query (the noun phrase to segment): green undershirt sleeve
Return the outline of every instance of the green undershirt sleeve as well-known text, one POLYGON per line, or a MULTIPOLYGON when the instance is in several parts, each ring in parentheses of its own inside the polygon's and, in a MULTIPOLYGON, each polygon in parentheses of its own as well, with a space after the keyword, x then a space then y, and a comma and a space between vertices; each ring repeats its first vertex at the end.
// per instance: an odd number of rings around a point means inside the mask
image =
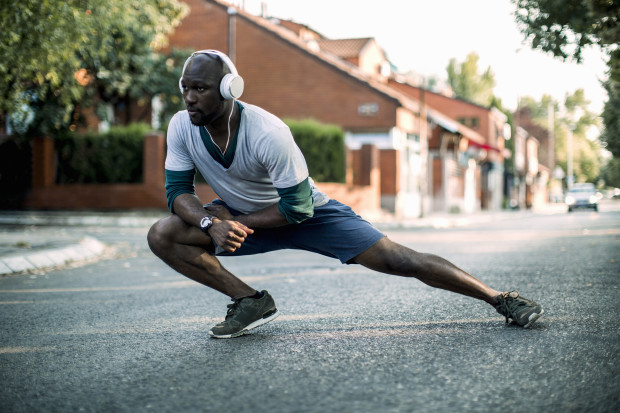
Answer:
POLYGON ((195 169, 183 171, 173 171, 165 169, 166 184, 165 185, 167 201, 169 210, 173 213, 173 205, 176 197, 184 193, 195 194, 194 181, 195 169))
POLYGON ((300 223, 313 216, 314 211, 312 191, 307 178, 304 181, 292 187, 286 188, 276 188, 280 198, 278 205, 279 210, 282 213, 289 223, 300 223))

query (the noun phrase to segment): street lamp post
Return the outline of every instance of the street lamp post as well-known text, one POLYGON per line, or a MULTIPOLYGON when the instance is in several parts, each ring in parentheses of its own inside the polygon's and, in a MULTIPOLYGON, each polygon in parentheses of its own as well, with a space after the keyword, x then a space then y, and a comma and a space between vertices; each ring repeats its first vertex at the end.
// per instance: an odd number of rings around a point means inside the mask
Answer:
POLYGON ((581 107, 577 106, 569 116, 570 122, 569 120, 568 130, 569 128, 567 147, 567 186, 569 190, 572 188, 574 182, 573 165, 573 143, 574 133, 576 130, 583 111, 581 107))
POLYGON ((567 177, 566 175, 567 183, 567 187, 569 190, 572 188, 574 179, 573 174, 573 129, 572 124, 569 128, 567 147, 567 177))

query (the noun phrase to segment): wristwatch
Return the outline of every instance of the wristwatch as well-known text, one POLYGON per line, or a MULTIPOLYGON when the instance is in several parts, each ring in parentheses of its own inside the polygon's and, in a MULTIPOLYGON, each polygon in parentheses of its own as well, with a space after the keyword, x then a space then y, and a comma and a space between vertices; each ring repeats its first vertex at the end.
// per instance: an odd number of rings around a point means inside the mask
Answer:
POLYGON ((207 234, 213 223, 212 219, 213 218, 209 216, 205 216, 201 221, 200 223, 200 227, 203 233, 207 234))

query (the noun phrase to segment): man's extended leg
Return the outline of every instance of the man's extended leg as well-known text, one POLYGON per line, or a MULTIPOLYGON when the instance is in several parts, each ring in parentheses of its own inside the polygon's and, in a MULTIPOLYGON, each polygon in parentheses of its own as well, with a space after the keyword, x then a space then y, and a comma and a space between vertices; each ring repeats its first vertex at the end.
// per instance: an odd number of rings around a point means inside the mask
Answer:
POLYGON ((175 270, 189 278, 229 296, 234 302, 228 306, 227 316, 225 320, 212 328, 209 333, 213 336, 219 338, 227 338, 239 336, 250 330, 274 319, 279 315, 273 299, 267 291, 259 292, 245 283, 221 265, 220 261, 213 254, 214 246, 210 238, 197 228, 188 225, 175 214, 159 221, 152 226, 147 237, 150 248, 155 254, 175 270))
POLYGON ((444 259, 432 254, 420 253, 392 241, 387 238, 383 238, 364 252, 355 257, 354 261, 368 268, 384 273, 416 278, 428 285, 483 300, 495 307, 500 314, 512 319, 524 327, 528 327, 545 312, 538 304, 521 297, 515 292, 503 293, 488 286, 481 281, 444 259))
POLYGON ((492 305, 498 304, 496 297, 502 293, 491 288, 482 282, 441 257, 432 254, 420 253, 390 240, 386 236, 353 260, 358 263, 368 268, 384 273, 408 277, 414 277, 430 286, 447 290, 483 300, 492 305))

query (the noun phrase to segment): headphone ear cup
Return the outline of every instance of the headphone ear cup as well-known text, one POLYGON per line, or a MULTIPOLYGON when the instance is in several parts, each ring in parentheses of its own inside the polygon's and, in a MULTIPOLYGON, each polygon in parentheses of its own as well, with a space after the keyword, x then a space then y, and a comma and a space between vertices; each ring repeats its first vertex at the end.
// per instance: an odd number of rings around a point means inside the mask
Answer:
POLYGON ((222 79, 220 85, 220 92, 223 98, 227 100, 239 98, 243 92, 244 86, 244 81, 240 76, 231 74, 226 74, 222 79))

